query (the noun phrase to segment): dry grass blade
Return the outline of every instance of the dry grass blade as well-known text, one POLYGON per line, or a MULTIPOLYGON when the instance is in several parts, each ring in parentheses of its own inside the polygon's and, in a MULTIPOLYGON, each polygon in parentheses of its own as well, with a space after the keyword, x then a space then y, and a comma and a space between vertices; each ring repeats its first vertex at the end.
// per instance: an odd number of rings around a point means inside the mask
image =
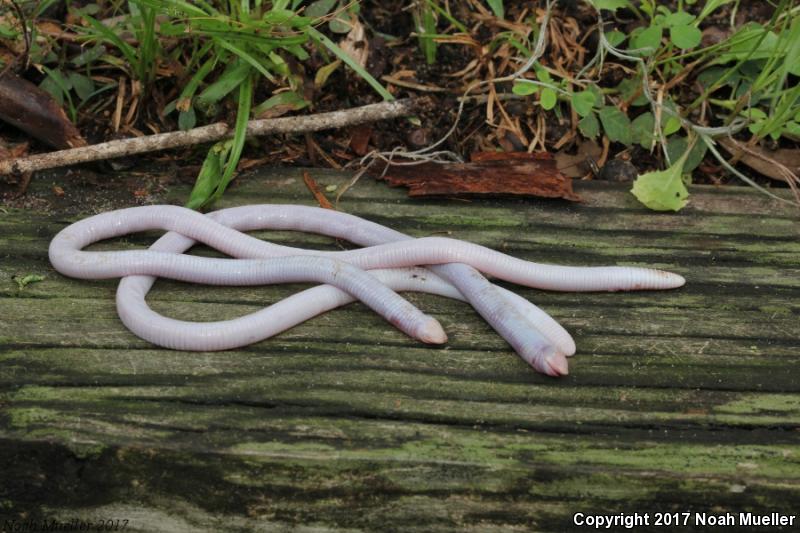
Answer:
POLYGON ((738 160, 759 173, 774 180, 785 182, 790 187, 798 205, 800 205, 800 178, 798 174, 800 167, 800 150, 779 150, 773 155, 757 146, 751 146, 729 137, 716 139, 732 156, 734 160, 738 160), (786 163, 792 164, 791 159, 794 159, 793 164, 794 168, 790 168, 786 163), (779 158, 785 160, 779 162, 779 158))

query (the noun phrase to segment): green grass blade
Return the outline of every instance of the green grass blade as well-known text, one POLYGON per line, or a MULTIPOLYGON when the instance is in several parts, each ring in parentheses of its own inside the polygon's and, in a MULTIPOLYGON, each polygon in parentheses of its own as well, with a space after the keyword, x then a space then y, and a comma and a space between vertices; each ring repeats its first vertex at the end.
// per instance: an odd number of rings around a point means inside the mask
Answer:
POLYGON ((83 16, 96 32, 106 40, 118 48, 125 58, 128 63, 138 76, 141 69, 139 58, 136 51, 131 45, 124 41, 112 30, 97 20, 90 16, 84 14, 83 16))
POLYGON ((487 4, 489 5, 496 17, 500 19, 504 19, 504 5, 503 0, 487 0, 487 4))
POLYGON ((216 190, 211 198, 211 202, 215 201, 221 197, 224 191, 234 176, 245 142, 253 95, 253 77, 249 76, 240 86, 239 97, 239 103, 232 148, 219 184, 216 190))
POLYGON ((308 30, 310 37, 316 42, 321 44, 338 57, 361 77, 380 95, 387 101, 392 101, 395 99, 393 95, 351 57, 326 36, 311 26, 308 30))
POLYGON ((226 96, 243 82, 252 73, 253 69, 249 63, 242 61, 237 61, 227 68, 219 78, 203 90, 198 97, 198 102, 201 106, 205 105, 209 105, 217 102, 226 96))
POLYGON ((251 65, 270 81, 275 83, 275 78, 263 65, 263 64, 250 54, 241 48, 233 44, 221 39, 215 39, 215 42, 220 46, 226 49, 251 65))

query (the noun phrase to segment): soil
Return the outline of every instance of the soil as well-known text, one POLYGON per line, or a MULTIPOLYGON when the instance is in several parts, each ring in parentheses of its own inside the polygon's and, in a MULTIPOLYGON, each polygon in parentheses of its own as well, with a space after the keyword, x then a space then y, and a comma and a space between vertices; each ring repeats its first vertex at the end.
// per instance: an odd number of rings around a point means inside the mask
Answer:
MULTIPOLYGON (((251 142, 245 150, 244 165, 342 166, 356 161, 367 150, 389 151, 400 145, 410 150, 421 149, 442 138, 456 121, 459 98, 469 83, 510 74, 519 66, 513 60, 516 52, 499 43, 496 37, 509 30, 467 2, 450 2, 453 16, 469 27, 474 46, 461 43, 438 43, 435 63, 427 65, 416 36, 413 16, 406 0, 363 1, 359 17, 366 28, 370 53, 366 68, 398 97, 427 96, 434 103, 415 118, 389 121, 344 131, 323 132, 315 135, 274 137, 251 142), (423 89, 385 82, 386 75, 423 89)), ((494 107, 492 121, 487 120, 487 85, 469 95, 478 99, 466 104, 453 134, 439 147, 467 159, 473 152, 543 150, 553 153, 575 154, 582 140, 575 127, 575 119, 563 110, 543 113, 533 97, 513 97, 509 84, 496 84, 495 93, 511 95, 494 107)), ((78 128, 91 143, 144 131, 155 124, 161 132, 177 128, 175 115, 163 116, 160 111, 164 104, 174 98, 181 84, 180 77, 167 77, 155 86, 125 133, 109 131, 109 107, 96 114, 79 113, 78 128)), ((313 74, 329 60, 315 53, 305 64, 291 63, 304 76, 306 97, 314 102, 308 112, 334 110, 378 101, 380 97, 353 72, 339 67, 321 90, 314 89, 313 74)), ((591 57, 597 42, 595 13, 583 1, 561 0, 556 3, 551 26, 557 29, 564 42, 550 45, 540 62, 549 68, 565 64, 563 44, 575 41, 585 49, 585 58, 591 57)), ((639 173, 664 166, 659 152, 612 143, 602 160, 587 161, 585 179, 632 180, 639 173)), ((205 154, 205 148, 192 148, 151 156, 150 161, 180 180, 193 181, 205 154)), ((738 182, 708 156, 693 174, 694 182, 721 184, 738 182)), ((704 40, 724 39, 728 32, 732 6, 727 4, 704 22, 704 40)), ((734 16, 737 22, 768 20, 772 13, 769 3, 743 0, 734 16)), ((507 3, 505 21, 528 21, 541 14, 541 2, 507 3)), ((621 9, 614 16, 606 11, 607 29, 630 31, 639 23, 634 14, 621 9)), ((80 174, 124 170, 138 162, 125 160, 85 166, 80 174)), ((602 82, 613 87, 630 74, 622 67, 604 69, 602 82)), ((7 145, 30 140, 8 125, 0 125, 0 137, 7 145)), ((698 95, 693 76, 673 90, 687 101, 698 95)), ((13 180, 0 180, 0 194, 13 195, 21 185, 13 180)), ((782 184, 741 168, 761 185, 778 188, 782 184)), ((206 121, 230 120, 235 110, 224 107, 206 121)), ((40 81, 42 74, 33 68, 21 73, 33 81, 40 81)), ((438 30, 452 36, 459 33, 440 19, 438 30)), ((269 85, 260 85, 255 94, 266 99, 272 92, 269 85)), ((31 153, 49 149, 33 141, 31 153)), ((51 17, 64 17, 65 13, 52 12, 51 17)), ((698 3, 687 7, 696 11, 701 7, 698 3)))

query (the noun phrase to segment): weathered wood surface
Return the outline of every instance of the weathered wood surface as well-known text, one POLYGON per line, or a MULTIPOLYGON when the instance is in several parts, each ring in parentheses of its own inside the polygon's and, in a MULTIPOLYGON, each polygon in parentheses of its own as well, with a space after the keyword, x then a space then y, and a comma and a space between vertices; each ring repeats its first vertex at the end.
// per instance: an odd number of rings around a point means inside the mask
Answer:
MULTIPOLYGON (((566 325, 579 345, 568 377, 556 380, 535 374, 466 305, 422 294, 409 297, 440 320, 450 335, 449 345, 437 350, 411 341, 358 304, 326 314, 273 339, 241 350, 203 354, 161 350, 131 335, 116 318, 113 299, 116 282, 67 280, 50 269, 45 252, 50 238, 66 224, 88 214, 78 207, 0 211, 0 517, 63 519, 128 519, 134 531, 364 530, 570 531, 575 512, 744 511, 797 513, 800 490, 800 232, 797 213, 744 188, 694 189, 690 206, 677 215, 644 211, 622 187, 591 183, 576 188, 587 204, 521 200, 471 202, 408 200, 401 191, 365 181, 344 196, 343 209, 415 235, 446 234, 488 245, 524 258, 559 263, 649 265, 680 272, 689 280, 686 288, 666 293, 564 294, 518 289, 566 325), (46 280, 20 289, 11 277, 42 273, 46 280)), ((170 316, 199 320, 238 316, 294 292, 298 287, 207 288, 160 280, 151 295, 152 306, 170 316)), ((272 170, 251 176, 229 192, 219 207, 250 203, 314 203, 297 170, 272 170)), ((329 239, 282 232, 261 232, 266 239, 311 247, 336 247, 329 239)), ((321 185, 343 183, 337 174, 314 172, 321 185)), ((115 245, 142 246, 153 236, 134 236, 115 245)), ((188 189, 177 185, 165 198, 179 203, 188 189)))

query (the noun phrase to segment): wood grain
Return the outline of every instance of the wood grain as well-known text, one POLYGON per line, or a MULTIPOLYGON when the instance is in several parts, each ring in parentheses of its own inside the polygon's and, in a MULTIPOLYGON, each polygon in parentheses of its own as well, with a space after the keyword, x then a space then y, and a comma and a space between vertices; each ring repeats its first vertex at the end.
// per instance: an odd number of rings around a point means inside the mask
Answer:
MULTIPOLYGON (((359 304, 329 313, 268 341, 240 350, 206 354, 160 350, 131 335, 117 319, 113 301, 115 281, 89 282, 64 278, 50 269, 46 255, 49 238, 64 225, 89 213, 79 204, 42 211, 9 209, 0 215, 0 469, 0 518, 128 517, 137 531, 302 530, 337 531, 571 531, 574 512, 673 511, 796 513, 800 492, 800 228, 797 213, 744 188, 693 189, 690 206, 674 216, 645 211, 622 187, 606 184, 575 184, 586 204, 539 200, 486 200, 469 203, 405 198, 405 192, 364 180, 343 197, 342 209, 415 235, 444 235, 471 240, 527 259, 570 264, 651 265, 679 272, 689 280, 684 289, 662 293, 561 294, 519 289, 573 332, 578 348, 568 377, 555 380, 534 373, 466 305, 422 294, 409 297, 442 322, 451 339, 445 348, 433 349, 406 338, 359 304), (45 274, 45 280, 20 289, 11 276, 45 274)), ((299 287, 213 288, 159 280, 149 300, 168 316, 202 321, 237 316, 295 292, 299 287)), ((315 204, 298 170, 255 171, 227 194, 218 207, 262 202, 315 204)), ((334 249, 338 244, 329 239, 286 232, 258 232, 260 236, 287 244, 334 249)), ((345 183, 348 176, 315 170, 320 188, 345 183)), ((103 247, 140 247, 153 240, 141 234, 103 247)), ((168 201, 183 202, 189 189, 177 186, 165 193, 168 201)))

